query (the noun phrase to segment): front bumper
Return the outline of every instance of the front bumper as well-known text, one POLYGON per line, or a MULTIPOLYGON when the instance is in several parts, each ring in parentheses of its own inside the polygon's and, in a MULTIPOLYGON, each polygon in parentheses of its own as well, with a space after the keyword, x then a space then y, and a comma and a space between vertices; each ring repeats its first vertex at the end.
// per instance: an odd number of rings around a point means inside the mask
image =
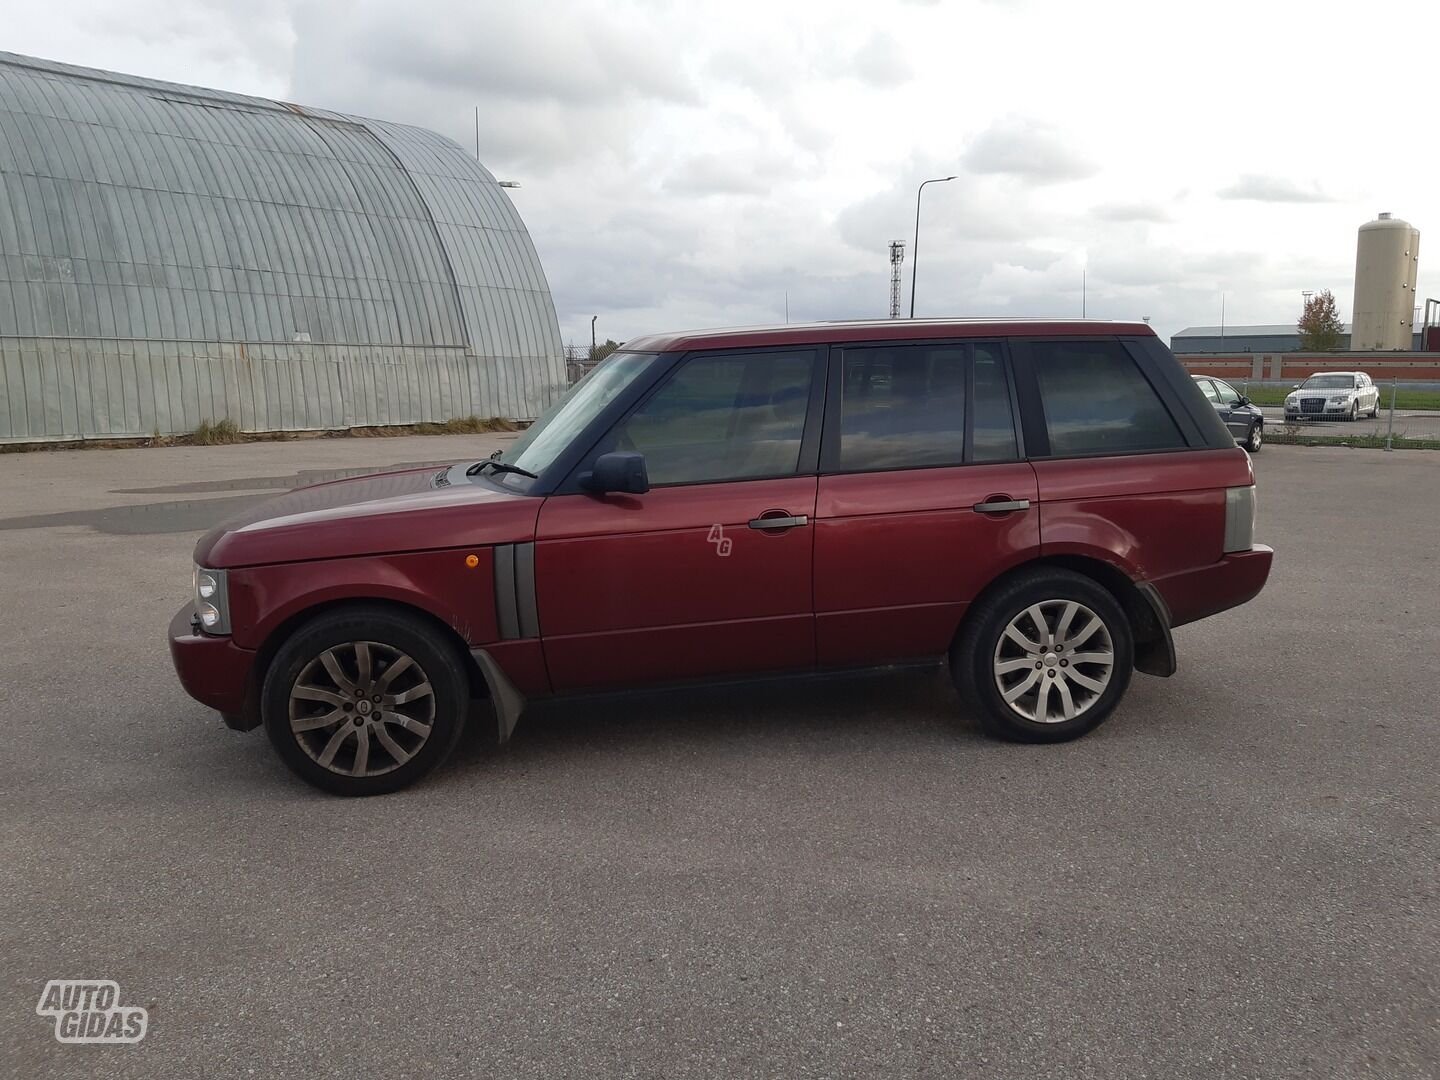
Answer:
POLYGON ((1262 591, 1270 571, 1273 559, 1273 549, 1265 545, 1256 544, 1248 551, 1228 554, 1212 565, 1155 580, 1151 583, 1164 599, 1171 615, 1171 626, 1180 626, 1248 602, 1262 591))
POLYGON ((256 727, 258 713, 251 678, 256 653, 236 646, 230 637, 212 636, 198 632, 193 625, 193 605, 187 604, 178 611, 170 623, 168 636, 172 661, 183 688, 194 699, 221 712, 229 726, 242 730, 256 727))

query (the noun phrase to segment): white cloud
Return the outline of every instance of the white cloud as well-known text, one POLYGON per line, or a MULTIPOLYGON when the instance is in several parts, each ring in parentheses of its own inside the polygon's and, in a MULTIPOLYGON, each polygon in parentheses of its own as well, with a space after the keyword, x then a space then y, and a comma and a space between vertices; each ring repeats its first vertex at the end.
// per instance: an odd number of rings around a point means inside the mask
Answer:
MULTIPOLYGON (((1216 0, 1205 15, 1134 0, 1073 4, 984 1, 833 0, 822 6, 747 0, 409 0, 76 0, 7 10, 6 48, 55 59, 252 93, 431 127, 471 148, 479 104, 481 157, 496 174, 524 182, 513 195, 541 252, 567 338, 588 340, 590 315, 600 314, 600 333, 619 339, 656 329, 780 318, 788 291, 793 318, 883 314, 887 302, 888 241, 913 238, 916 183, 929 176, 961 177, 925 190, 918 311, 1078 314, 1081 269, 1086 270, 1090 315, 1151 317, 1161 332, 1217 320, 1223 291, 1229 322, 1289 322, 1303 289, 1332 288, 1348 309, 1356 227, 1386 208, 1426 229, 1440 227, 1440 194, 1431 182, 1440 152, 1414 136, 1413 111, 1394 106, 1392 60, 1383 50, 1359 50, 1333 27, 1354 21, 1352 5, 1315 0, 1300 21, 1284 6, 1216 0), (1236 49, 1238 26, 1248 55, 1303 57, 1307 70, 1346 71, 1346 89, 1316 114, 1296 98, 1293 64, 1248 64, 1241 79, 1208 78, 1236 49)), ((1416 41, 1440 35, 1440 8, 1414 0, 1391 16, 1416 41)), ((1440 276, 1422 256, 1421 295, 1440 293, 1440 276)))
POLYGON ((1028 182, 1041 184, 1080 179, 1094 174, 1098 168, 1080 153, 1067 145, 1063 134, 1050 124, 1025 117, 1004 117, 974 138, 964 159, 965 164, 972 172, 1007 174, 1028 182))
POLYGON ((1285 177, 1245 174, 1217 193, 1223 199, 1279 203, 1319 203, 1336 201, 1321 190, 1318 185, 1303 186, 1285 177))

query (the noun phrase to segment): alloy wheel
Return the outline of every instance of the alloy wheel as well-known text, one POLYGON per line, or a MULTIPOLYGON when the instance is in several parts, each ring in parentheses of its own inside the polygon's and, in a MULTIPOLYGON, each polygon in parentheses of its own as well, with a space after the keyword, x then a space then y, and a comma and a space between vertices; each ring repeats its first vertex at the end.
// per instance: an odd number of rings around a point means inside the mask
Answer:
POLYGON ((1001 697, 1011 710, 1027 720, 1050 724, 1071 721, 1092 708, 1108 688, 1115 665, 1114 641, 1103 620, 1087 606, 1075 600, 1055 599, 1032 604, 1011 619, 997 643, 993 658, 993 676, 1001 697))
POLYGON ((289 694, 289 723, 296 742, 314 761, 332 772, 352 776, 375 776, 390 772, 414 758, 430 737, 435 717, 435 700, 432 685, 417 661, 394 646, 372 641, 359 641, 328 647, 302 669, 289 694))

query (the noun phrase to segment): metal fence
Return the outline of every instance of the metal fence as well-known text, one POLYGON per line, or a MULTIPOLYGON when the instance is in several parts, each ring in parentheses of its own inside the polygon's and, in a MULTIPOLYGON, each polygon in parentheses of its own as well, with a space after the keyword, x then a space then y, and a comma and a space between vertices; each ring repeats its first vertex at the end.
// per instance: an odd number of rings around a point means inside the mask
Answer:
POLYGON ((1347 401, 1328 401, 1320 405, 1305 402, 1302 410, 1286 404, 1286 399, 1294 390, 1293 384, 1235 382, 1234 386, 1264 412, 1263 439, 1268 442, 1307 445, 1341 445, 1390 449, 1440 449, 1440 384, 1433 389, 1400 386, 1397 381, 1378 385, 1379 395, 1373 406, 1353 406, 1347 401))
POLYGON ((567 385, 572 386, 597 366, 600 361, 593 361, 586 359, 577 359, 567 358, 566 363, 567 385))

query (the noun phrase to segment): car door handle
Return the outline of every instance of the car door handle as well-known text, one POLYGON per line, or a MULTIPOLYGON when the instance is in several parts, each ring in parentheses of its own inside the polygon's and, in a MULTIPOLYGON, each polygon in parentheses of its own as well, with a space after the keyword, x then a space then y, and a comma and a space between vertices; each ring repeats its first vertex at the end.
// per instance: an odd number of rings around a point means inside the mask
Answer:
POLYGON ((762 531, 787 529, 801 526, 805 526, 809 524, 808 516, 804 515, 789 516, 759 517, 748 522, 748 528, 762 531))
POLYGON ((995 514, 1004 513, 1028 509, 1031 505, 1029 500, 1023 499, 1016 500, 1007 499, 1005 500, 995 500, 978 503, 973 505, 972 509, 978 513, 995 514))

